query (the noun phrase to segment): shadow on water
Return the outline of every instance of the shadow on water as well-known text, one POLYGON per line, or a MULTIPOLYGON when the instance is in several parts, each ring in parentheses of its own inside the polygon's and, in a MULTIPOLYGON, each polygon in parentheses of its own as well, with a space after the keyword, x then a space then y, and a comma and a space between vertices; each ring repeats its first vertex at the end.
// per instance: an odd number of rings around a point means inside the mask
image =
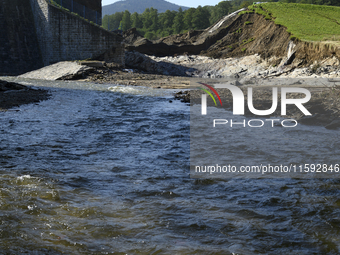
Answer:
POLYGON ((0 194, 1 198, 0 211, 0 248, 2 252, 15 253, 35 252, 39 254, 84 253, 99 254, 269 254, 339 254, 340 180, 254 179, 194 180, 189 178, 190 117, 189 108, 180 102, 169 103, 169 91, 146 91, 136 88, 68 82, 40 82, 39 86, 49 86, 53 97, 36 105, 23 105, 19 111, 0 112, 0 159, 1 165, 0 194))

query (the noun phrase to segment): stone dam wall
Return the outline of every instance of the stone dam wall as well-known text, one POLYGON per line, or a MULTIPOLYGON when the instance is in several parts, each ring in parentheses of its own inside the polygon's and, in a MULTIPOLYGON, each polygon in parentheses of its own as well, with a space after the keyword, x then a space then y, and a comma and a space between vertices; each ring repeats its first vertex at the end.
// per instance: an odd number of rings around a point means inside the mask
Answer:
POLYGON ((39 68, 43 65, 42 57, 38 45, 38 40, 36 34, 33 17, 29 1, 25 0, 0 0, 0 33, 1 31, 0 40, 0 75, 16 75, 39 68))
POLYGON ((67 61, 89 59, 99 59, 124 65, 125 61, 123 38, 83 19, 69 12, 50 4, 45 0, 0 0, 0 27, 2 34, 0 38, 0 75, 16 75, 31 71, 47 65, 62 61, 67 61))

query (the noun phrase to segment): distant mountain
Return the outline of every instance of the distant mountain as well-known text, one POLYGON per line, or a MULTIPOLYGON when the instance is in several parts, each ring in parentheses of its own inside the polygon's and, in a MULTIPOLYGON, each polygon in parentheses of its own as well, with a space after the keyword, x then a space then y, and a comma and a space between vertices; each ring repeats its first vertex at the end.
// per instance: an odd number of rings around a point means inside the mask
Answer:
POLYGON ((103 18, 105 15, 109 15, 113 14, 117 12, 121 12, 127 10, 131 13, 137 12, 138 13, 143 13, 146 8, 152 8, 157 9, 159 13, 165 12, 166 10, 170 10, 170 11, 174 10, 177 11, 180 7, 184 10, 189 9, 189 7, 182 6, 177 5, 164 0, 121 0, 123 1, 118 1, 112 4, 103 6, 102 10, 103 18))

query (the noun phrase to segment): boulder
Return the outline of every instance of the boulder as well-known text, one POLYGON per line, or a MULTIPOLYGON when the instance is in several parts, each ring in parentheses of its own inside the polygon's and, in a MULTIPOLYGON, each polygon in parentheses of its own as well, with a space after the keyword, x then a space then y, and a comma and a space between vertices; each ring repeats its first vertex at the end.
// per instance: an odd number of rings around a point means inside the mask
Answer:
POLYGON ((340 127, 340 119, 335 119, 337 120, 334 120, 329 124, 324 127, 327 129, 336 129, 340 127))

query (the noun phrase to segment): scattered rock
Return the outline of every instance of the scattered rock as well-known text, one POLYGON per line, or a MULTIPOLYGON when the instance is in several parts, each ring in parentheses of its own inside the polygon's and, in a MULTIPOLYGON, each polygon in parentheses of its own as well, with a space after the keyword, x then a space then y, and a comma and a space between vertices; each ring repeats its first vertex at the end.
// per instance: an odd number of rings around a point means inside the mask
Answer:
POLYGON ((175 92, 174 98, 178 100, 180 100, 185 103, 190 103, 190 91, 186 90, 188 91, 180 91, 176 93, 175 92))
POLYGON ((105 62, 103 61, 79 61, 78 64, 84 66, 96 68, 101 68, 105 66, 105 62))
POLYGON ((23 85, 11 82, 7 82, 7 81, 0 80, 0 92, 2 92, 12 90, 20 90, 27 89, 27 87, 23 85))
POLYGON ((334 120, 329 124, 324 127, 327 129, 336 129, 340 127, 340 119, 335 119, 337 120, 334 120))
POLYGON ((24 104, 35 103, 39 102, 43 100, 47 100, 50 96, 48 91, 40 89, 33 89, 29 87, 19 84, 11 82, 0 80, 0 110, 6 110, 10 108, 19 106, 24 104))
POLYGON ((159 74, 177 76, 187 76, 188 71, 192 71, 191 68, 188 68, 184 66, 179 65, 175 63, 172 63, 168 61, 162 61, 162 59, 154 59, 149 56, 140 53, 135 51, 131 52, 126 52, 125 59, 126 65, 130 67, 145 71, 145 72, 159 74))
POLYGON ((316 125, 320 124, 319 121, 319 115, 321 114, 317 113, 311 116, 304 116, 298 121, 302 124, 309 125, 316 125))

